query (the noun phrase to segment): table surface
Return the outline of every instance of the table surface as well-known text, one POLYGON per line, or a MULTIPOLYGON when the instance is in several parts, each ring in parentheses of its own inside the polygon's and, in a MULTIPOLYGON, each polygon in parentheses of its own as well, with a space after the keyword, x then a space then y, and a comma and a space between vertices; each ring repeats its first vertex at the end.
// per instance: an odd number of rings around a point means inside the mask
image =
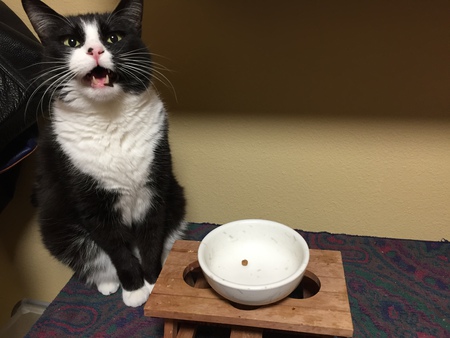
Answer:
MULTIPOLYGON (((305 239, 311 249, 330 250, 340 251, 342 257, 355 337, 450 337, 450 319, 449 315, 450 303, 450 243, 408 240, 312 232, 297 230, 305 239)), ((94 288, 90 288, 73 277, 62 290, 29 332, 26 337, 159 337, 163 336, 164 323, 162 319, 144 316, 144 307, 130 308, 123 304, 120 290, 113 295, 103 296, 94 288)), ((186 239, 193 240, 200 240, 217 225, 207 223, 190 223, 186 239)), ((211 337, 211 332, 206 328, 199 331, 199 337, 211 337)), ((226 337, 220 330, 213 330, 213 337, 226 337)))

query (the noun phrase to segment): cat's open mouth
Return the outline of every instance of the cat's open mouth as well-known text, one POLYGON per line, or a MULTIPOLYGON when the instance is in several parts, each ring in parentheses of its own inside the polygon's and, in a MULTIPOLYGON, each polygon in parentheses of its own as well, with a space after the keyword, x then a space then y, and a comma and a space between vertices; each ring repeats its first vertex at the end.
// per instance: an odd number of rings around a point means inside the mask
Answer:
POLYGON ((83 77, 83 80, 89 84, 93 88, 101 88, 106 86, 113 87, 114 83, 117 78, 117 74, 108 69, 98 66, 93 68, 90 72, 83 77))

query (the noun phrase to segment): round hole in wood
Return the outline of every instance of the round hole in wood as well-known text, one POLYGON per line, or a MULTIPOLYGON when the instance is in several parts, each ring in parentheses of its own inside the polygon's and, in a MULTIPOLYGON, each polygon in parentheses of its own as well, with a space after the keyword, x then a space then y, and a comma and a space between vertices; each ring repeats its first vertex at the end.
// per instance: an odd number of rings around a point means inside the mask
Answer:
POLYGON ((210 286, 206 280, 198 262, 199 261, 195 261, 187 266, 184 271, 183 274, 183 278, 186 283, 190 286, 196 288, 205 289, 210 288, 210 286))
POLYGON ((303 278, 299 285, 288 297, 296 299, 304 299, 312 297, 318 293, 320 289, 321 285, 319 278, 315 274, 308 270, 306 270, 303 278))

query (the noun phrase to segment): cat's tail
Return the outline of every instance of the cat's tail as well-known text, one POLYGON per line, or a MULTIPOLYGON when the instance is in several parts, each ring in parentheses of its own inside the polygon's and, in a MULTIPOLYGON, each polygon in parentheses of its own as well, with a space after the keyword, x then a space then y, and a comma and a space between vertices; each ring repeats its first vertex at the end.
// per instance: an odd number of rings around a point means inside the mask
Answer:
POLYGON ((161 265, 164 265, 165 262, 169 253, 170 252, 175 241, 180 239, 184 239, 188 223, 186 221, 182 221, 178 227, 169 234, 164 243, 163 252, 161 258, 161 265))

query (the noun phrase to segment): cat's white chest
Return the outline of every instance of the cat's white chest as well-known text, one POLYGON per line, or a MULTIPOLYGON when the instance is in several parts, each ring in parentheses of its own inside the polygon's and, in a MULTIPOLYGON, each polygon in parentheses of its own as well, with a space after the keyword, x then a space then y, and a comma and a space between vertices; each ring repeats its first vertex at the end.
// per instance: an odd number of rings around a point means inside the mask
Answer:
POLYGON ((69 105, 56 100, 54 106, 53 126, 59 143, 77 169, 97 180, 102 188, 120 193, 120 197, 115 207, 121 211, 125 222, 130 224, 134 220, 139 220, 147 211, 151 204, 152 194, 147 184, 149 177, 151 165, 154 159, 154 151, 161 137, 161 129, 165 118, 162 105, 158 97, 153 93, 146 92, 138 96, 127 95, 114 104, 88 105, 84 101, 69 105))

